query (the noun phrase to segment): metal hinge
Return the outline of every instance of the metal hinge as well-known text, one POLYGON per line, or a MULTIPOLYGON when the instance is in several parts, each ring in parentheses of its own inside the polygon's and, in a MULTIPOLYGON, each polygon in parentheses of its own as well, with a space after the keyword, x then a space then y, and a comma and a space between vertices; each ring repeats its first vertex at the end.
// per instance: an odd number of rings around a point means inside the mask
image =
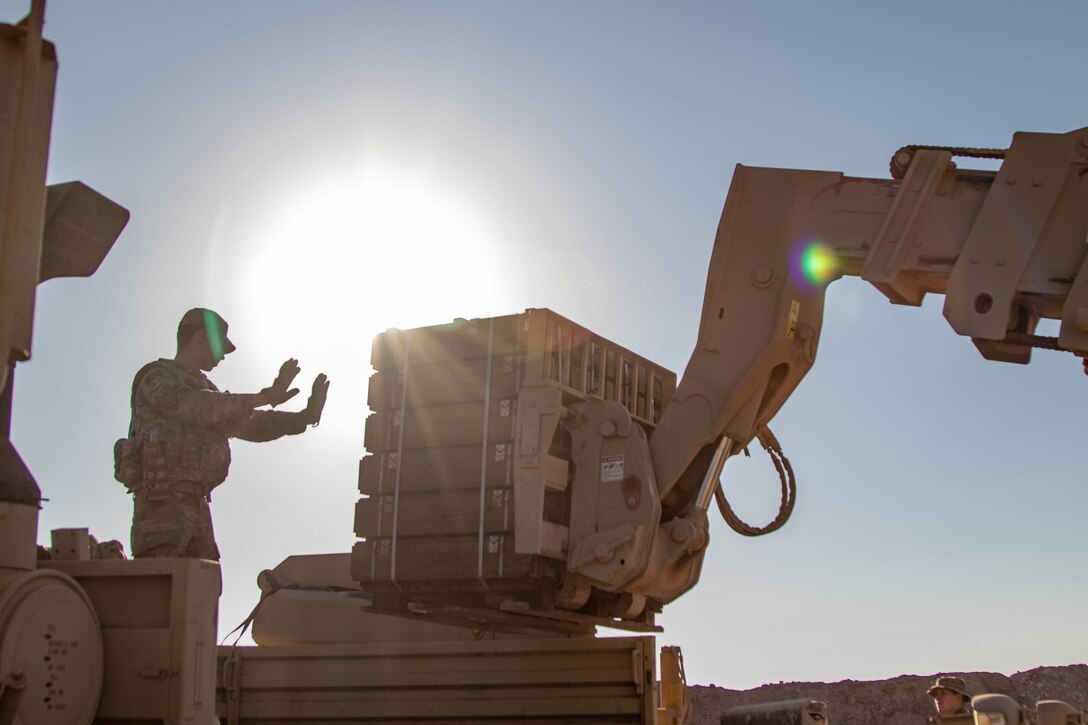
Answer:
POLYGON ((222 670, 222 685, 226 694, 227 716, 225 725, 238 725, 239 721, 242 663, 240 655, 236 648, 231 648, 223 661, 222 670))

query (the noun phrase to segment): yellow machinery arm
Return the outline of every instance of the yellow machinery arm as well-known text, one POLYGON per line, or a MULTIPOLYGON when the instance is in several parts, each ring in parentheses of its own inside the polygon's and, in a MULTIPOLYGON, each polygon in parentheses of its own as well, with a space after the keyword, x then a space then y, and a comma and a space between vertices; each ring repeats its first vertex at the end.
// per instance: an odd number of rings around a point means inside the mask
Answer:
POLYGON ((832 172, 737 167, 721 219, 710 266, 697 345, 675 394, 648 443, 666 518, 709 503, 725 458, 772 418, 813 364, 818 347, 826 283, 844 275, 856 275, 870 282, 896 304, 920 305, 926 293, 946 294, 944 315, 957 333, 970 337, 986 359, 1027 364, 1033 346, 1066 350, 1084 358, 1088 353, 1088 265, 1085 261, 1088 220, 1088 127, 1065 134, 1016 133, 1008 151, 921 147, 902 148, 892 160, 891 179, 855 178, 832 172), (951 159, 958 154, 1004 158, 998 172, 959 169, 951 159), (1057 339, 1034 336, 1039 319, 1061 319, 1061 332, 1057 339))

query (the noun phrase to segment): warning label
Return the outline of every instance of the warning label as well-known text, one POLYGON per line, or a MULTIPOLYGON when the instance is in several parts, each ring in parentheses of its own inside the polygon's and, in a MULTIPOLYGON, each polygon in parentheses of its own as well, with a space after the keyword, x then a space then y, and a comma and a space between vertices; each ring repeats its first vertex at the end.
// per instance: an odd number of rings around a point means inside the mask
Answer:
POLYGON ((622 455, 614 456, 602 457, 601 462, 601 471, 600 482, 615 482, 622 481, 624 477, 624 458, 622 455))
POLYGON ((797 322, 799 316, 800 304, 797 300, 791 300, 791 305, 788 319, 786 335, 786 340, 793 340, 796 334, 797 322))

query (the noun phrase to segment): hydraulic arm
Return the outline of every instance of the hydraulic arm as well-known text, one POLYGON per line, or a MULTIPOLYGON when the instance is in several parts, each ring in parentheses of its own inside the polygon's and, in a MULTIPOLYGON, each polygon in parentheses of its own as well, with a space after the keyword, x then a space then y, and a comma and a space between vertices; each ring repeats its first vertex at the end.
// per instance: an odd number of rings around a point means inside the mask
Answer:
MULTIPOLYGON (((697 345, 673 397, 648 440, 653 481, 662 505, 659 526, 644 526, 640 540, 651 547, 640 554, 607 546, 602 555, 647 564, 617 580, 592 581, 593 586, 618 588, 668 602, 695 584, 707 540, 706 510, 719 485, 719 474, 727 458, 752 440, 773 417, 814 363, 819 343, 826 285, 844 275, 857 275, 875 285, 892 303, 919 306, 927 293, 945 294, 944 315, 957 333, 970 337, 985 358, 1027 364, 1033 347, 1067 350, 1081 357, 1088 355, 1088 245, 1088 132, 1087 128, 1065 134, 1017 133, 1008 151, 906 146, 892 158, 892 179, 855 178, 832 172, 737 167, 721 219, 710 266, 697 345), (959 169, 951 159, 959 154, 1004 158, 998 172, 959 169), (1035 336, 1036 324, 1042 317, 1062 320, 1058 338, 1035 336)), ((614 533, 596 533, 597 538, 627 541, 614 533)), ((590 400, 583 408, 609 405, 590 400)), ((602 481, 581 483, 604 488, 602 481)))
POLYGON ((944 315, 957 333, 971 338, 985 358, 1027 364, 1033 346, 1066 350, 1083 357, 1088 353, 1088 267, 1085 263, 1088 202, 1088 134, 1088 128, 1065 134, 1016 133, 1010 148, 971 155, 1003 156, 998 172, 958 169, 951 158, 965 149, 906 147, 892 159, 892 179, 855 178, 828 172, 737 167, 719 227, 709 272, 697 345, 670 405, 649 441, 665 518, 710 501, 705 486, 716 486, 721 451, 747 443, 772 418, 813 364, 818 346, 826 284, 843 275, 856 275, 870 282, 896 304, 919 306, 927 293, 945 294, 944 315), (1061 333, 1055 340, 1034 335, 1040 318, 1061 319, 1061 333))

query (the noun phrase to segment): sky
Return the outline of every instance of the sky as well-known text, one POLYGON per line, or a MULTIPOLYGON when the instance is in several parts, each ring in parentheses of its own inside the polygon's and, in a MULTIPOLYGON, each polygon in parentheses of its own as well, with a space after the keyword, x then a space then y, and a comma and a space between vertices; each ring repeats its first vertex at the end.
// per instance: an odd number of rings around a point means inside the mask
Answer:
MULTIPOLYGON (((546 307, 679 373, 693 350, 714 235, 735 164, 825 170, 885 179, 890 154, 907 143, 1004 147, 1016 131, 1065 132, 1085 126, 1083 3, 956 2, 362 2, 49 0, 45 35, 57 44, 60 65, 49 167, 49 183, 80 179, 132 211, 131 222, 91 279, 47 281, 38 291, 33 359, 16 370, 12 439, 44 492, 39 542, 54 528, 88 527, 97 538, 128 541, 132 501, 112 476, 112 445, 127 433, 131 376, 150 359, 173 356, 176 323, 189 307, 208 306, 225 316, 238 349, 211 376, 221 388, 247 393, 270 385, 283 359, 299 358, 303 388, 320 371, 333 380, 324 420, 307 434, 266 444, 234 443, 232 472, 212 503, 225 583, 220 609, 221 634, 239 624, 258 599, 256 575, 291 554, 341 552, 351 548, 372 338, 377 332, 546 307)), ((736 536, 712 513, 711 542, 698 586, 665 609, 658 643, 682 646, 689 682, 741 689, 781 681, 834 681, 953 671, 1014 671, 1088 661, 1084 415, 1088 380, 1072 355, 1040 351, 1028 367, 988 362, 942 320, 940 297, 915 308, 896 307, 859 279, 844 279, 829 287, 819 358, 772 424, 799 478, 797 509, 785 529, 757 540, 736 536)), ((755 523, 777 511, 777 478, 759 455, 727 464, 723 481, 740 514, 755 523)), ((0 21, 17 22, 29 3, 0 0, 0 21)))

